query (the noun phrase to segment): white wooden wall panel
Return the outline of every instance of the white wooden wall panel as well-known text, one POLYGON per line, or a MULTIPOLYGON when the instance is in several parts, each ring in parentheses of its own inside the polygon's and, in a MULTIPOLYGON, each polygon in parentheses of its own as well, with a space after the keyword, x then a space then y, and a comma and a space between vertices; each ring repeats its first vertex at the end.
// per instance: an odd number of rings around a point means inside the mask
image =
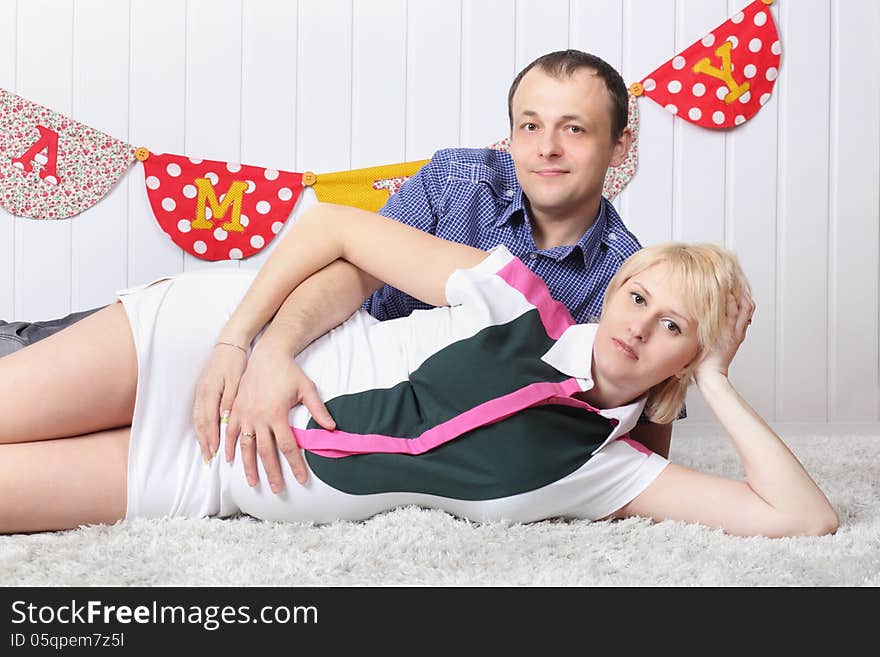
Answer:
POLYGON ((569 2, 565 0, 516 0, 516 70, 518 71, 542 54, 567 48, 569 39, 569 2))
POLYGON ((784 421, 823 421, 827 417, 828 253, 829 107, 827 91, 829 87, 829 50, 828 33, 830 6, 829 0, 803 0, 779 6, 780 29, 786 35, 785 84, 779 86, 781 140, 778 164, 780 169, 779 264, 777 283, 779 294, 777 337, 778 362, 777 418, 784 421))
POLYGON ((854 3, 836 0, 832 3, 831 36, 831 158, 829 266, 829 419, 838 421, 876 419, 879 411, 878 374, 878 258, 880 203, 878 196, 880 143, 880 15, 880 2, 854 3), (852 38, 863 33, 867 38, 852 38))
MULTIPOLYGON (((697 242, 704 241, 724 243, 724 133, 712 130, 693 130, 693 124, 677 119, 674 124, 674 189, 673 194, 672 239, 697 242)), ((675 51, 678 52, 702 37, 727 17, 725 0, 678 0, 676 7, 676 36, 675 51)), ((710 85, 706 93, 714 93, 714 87, 710 85)), ((683 104, 679 111, 687 111, 688 107, 683 104)), ((683 89, 682 98, 686 97, 683 89)))
MULTIPOLYGON (((682 120, 673 120, 673 182, 671 239, 692 242, 724 242, 724 158, 725 146, 723 133, 710 130, 694 130, 692 125, 682 120)), ((676 0, 675 52, 682 50, 726 19, 727 15, 725 0, 676 0)), ((695 421, 705 421, 713 416, 698 394, 691 394, 687 406, 688 417, 695 421)), ((689 89, 683 89, 680 95, 683 100, 689 96, 689 89)), ((689 108, 686 104, 681 104, 678 111, 687 112, 689 108)), ((714 93, 715 86, 709 84, 707 93, 714 93)))
MULTIPOLYGON (((18 33, 16 60, 17 93, 67 115, 72 114, 73 22, 73 1, 34 0, 18 3, 18 33)), ((15 316, 24 318, 37 317, 47 318, 65 314, 71 310, 71 221, 20 221, 15 232, 15 316)))
MULTIPOLYGON (((725 189, 725 244, 736 252, 742 266, 749 279, 757 306, 748 337, 731 369, 732 381, 748 392, 749 402, 766 417, 776 417, 776 309, 777 301, 776 278, 777 256, 777 155, 778 93, 774 93, 767 105, 751 120, 726 135, 725 189)), ((743 6, 732 0, 728 4, 728 15, 735 13, 743 6)), ((783 44, 782 67, 785 71, 787 53, 783 44)))
POLYGON ((516 13, 515 4, 505 0, 486 0, 479 2, 465 2, 462 8, 461 133, 461 146, 482 147, 493 143, 509 135, 509 122, 507 108, 507 96, 511 82, 516 75, 515 54, 516 13))
POLYGON ((589 2, 572 2, 570 8, 569 47, 596 54, 618 70, 621 70, 623 54, 623 4, 618 0, 593 0, 589 2))
POLYGON ((405 0, 381 0, 367 3, 354 2, 352 70, 351 168, 359 168, 404 161, 406 154, 406 105, 401 100, 401 91, 406 88, 407 48, 407 6, 405 0))
MULTIPOLYGON (((597 55, 623 73, 623 55, 626 33, 624 29, 624 4, 618 0, 595 0, 591 2, 572 2, 571 7, 571 22, 569 32, 569 47, 597 55)), ((615 208, 620 212, 628 192, 626 188, 613 201, 615 208)), ((624 76, 624 80, 627 85, 634 81, 624 76)))
POLYGON ((416 160, 429 157, 435 150, 460 144, 461 12, 461 0, 437 3, 432 0, 409 0, 408 15, 406 115, 406 160, 416 160))
POLYGON ((242 76, 241 99, 241 162, 291 171, 295 169, 297 58, 298 2, 277 0, 242 0, 242 76))
MULTIPOLYGON (((748 0, 460 0, 441 3, 425 0, 0 0, 0 86, 152 151, 319 173, 428 157, 439 147, 485 145, 507 134, 506 93, 515 72, 538 55, 568 46, 594 52, 619 69, 627 84, 639 79, 747 4, 748 0)), ((733 367, 733 379, 757 409, 776 422, 880 422, 880 285, 880 41, 880 3, 837 0, 780 0, 771 7, 782 37, 783 57, 777 91, 763 110, 745 125, 725 133, 705 130, 675 118, 647 98, 641 101, 640 163, 637 175, 615 204, 644 245, 672 238, 719 241, 737 250, 759 305, 748 340, 733 367)), ((0 319, 44 319, 111 301, 113 290, 186 269, 220 266, 185 255, 158 227, 147 204, 141 165, 136 165, 104 201, 70 221, 31 221, 0 214, 0 319)), ((706 408, 695 393, 688 402, 690 423, 707 419, 706 408)), ((281 235, 316 198, 306 189, 281 235)), ((278 240, 263 253, 239 264, 259 267, 278 240)))
MULTIPOLYGON (((73 117, 95 128, 124 140, 128 139, 129 15, 130 5, 112 0, 80 0, 74 4, 74 64, 73 117), (95 38, 96 31, 102 38, 95 38)), ((81 218, 71 222, 71 302, 73 308, 94 307, 106 304, 116 291, 127 287, 127 250, 118 247, 127 243, 128 190, 126 185, 116 185, 106 197, 81 218)))
POLYGON ((187 154, 185 141, 187 24, 186 5, 178 0, 132 0, 130 25, 131 41, 130 107, 131 139, 134 146, 145 146, 158 153, 187 154))
MULTIPOLYGON (((631 231, 635 233, 644 245, 672 239, 673 155, 673 116, 654 102, 641 102, 639 106, 641 125, 639 141, 639 171, 630 184, 626 197, 621 200, 621 211, 631 231)), ((628 33, 621 72, 627 85, 639 80, 675 54, 675 0, 624 0, 624 24, 628 33)))
MULTIPOLYGON (((14 312, 15 286, 15 233, 18 220, 0 207, 0 278, 0 307, 7 317, 14 312)), ((17 44, 17 0, 0 0, 0 87, 14 92, 17 88, 15 67, 17 44)))
MULTIPOLYGON (((187 0, 186 65, 186 109, 185 140, 187 153, 202 158, 236 163, 241 161, 242 49, 242 0, 187 0)), ((208 262, 187 253, 184 257, 184 270, 237 267, 239 263, 222 261, 208 262)))
POLYGON ((351 0, 300 0, 297 105, 297 164, 300 170, 307 168, 316 172, 328 172, 348 168, 351 157, 351 116, 352 42, 351 38, 352 6, 351 0))
MULTIPOLYGON (((173 0, 135 0, 131 5, 130 35, 131 39, 129 126, 129 140, 135 147, 144 146, 155 152, 188 155, 185 142, 186 34, 186 4, 173 0)), ((144 284, 160 276, 183 272, 185 253, 162 231, 155 219, 146 196, 143 166, 138 165, 126 175, 129 197, 128 218, 128 285, 144 284)))
MULTIPOLYGON (((296 172, 295 156, 296 148, 296 110, 298 22, 298 3, 278 0, 242 0, 241 163, 296 172)), ((267 248, 238 264, 243 268, 256 269, 263 264, 287 230, 283 229, 267 248)), ((292 218, 288 218, 285 228, 292 224, 292 218)))

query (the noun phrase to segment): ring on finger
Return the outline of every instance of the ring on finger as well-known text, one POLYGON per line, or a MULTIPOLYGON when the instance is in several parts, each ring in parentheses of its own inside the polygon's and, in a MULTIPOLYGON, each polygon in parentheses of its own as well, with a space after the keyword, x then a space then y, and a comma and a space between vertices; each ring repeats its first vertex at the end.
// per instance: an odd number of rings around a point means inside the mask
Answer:
POLYGON ((253 432, 242 432, 242 437, 246 437, 251 438, 255 437, 255 433, 253 432))

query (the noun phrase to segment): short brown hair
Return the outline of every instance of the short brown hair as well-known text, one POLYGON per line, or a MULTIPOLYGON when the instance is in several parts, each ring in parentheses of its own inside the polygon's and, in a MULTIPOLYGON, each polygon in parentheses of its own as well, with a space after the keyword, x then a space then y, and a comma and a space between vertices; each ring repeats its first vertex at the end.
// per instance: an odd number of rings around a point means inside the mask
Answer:
POLYGON ((533 68, 537 67, 549 75, 558 79, 564 76, 571 76, 580 69, 591 69, 603 80, 612 102, 612 139, 616 141, 628 124, 628 91, 620 73, 609 64, 597 56, 577 50, 569 49, 548 53, 536 59, 519 72, 512 82, 508 95, 508 112, 510 125, 513 126, 512 99, 524 75, 533 68))

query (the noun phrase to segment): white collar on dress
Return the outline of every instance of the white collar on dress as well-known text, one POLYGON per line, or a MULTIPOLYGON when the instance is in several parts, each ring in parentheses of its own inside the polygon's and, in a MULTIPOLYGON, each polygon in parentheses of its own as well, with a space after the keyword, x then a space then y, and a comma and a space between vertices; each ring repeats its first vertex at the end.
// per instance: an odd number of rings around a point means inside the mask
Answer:
MULTIPOLYGON (((598 324, 588 323, 584 324, 575 324, 567 328, 550 349, 542 356, 542 360, 564 374, 576 378, 583 391, 590 390, 594 385, 591 370, 593 344, 598 324)), ((594 454, 610 442, 627 433, 636 425, 646 402, 646 394, 629 404, 608 409, 599 409, 599 414, 605 418, 617 420, 617 424, 603 443, 593 452, 594 454)))

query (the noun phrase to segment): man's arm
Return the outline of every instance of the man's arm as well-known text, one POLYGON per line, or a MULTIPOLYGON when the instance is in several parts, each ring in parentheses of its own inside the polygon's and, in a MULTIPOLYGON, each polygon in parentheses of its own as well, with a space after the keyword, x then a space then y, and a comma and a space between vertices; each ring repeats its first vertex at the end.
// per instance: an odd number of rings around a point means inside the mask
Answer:
MULTIPOLYGON (((407 295, 382 284, 378 279, 345 261, 336 261, 304 282, 286 298, 258 342, 249 361, 234 347, 226 348, 229 353, 215 352, 199 383, 193 420, 207 462, 219 444, 219 413, 228 415, 234 402, 247 407, 247 402, 237 399, 245 367, 254 375, 244 386, 245 393, 254 393, 264 381, 280 383, 261 398, 264 410, 252 409, 251 416, 268 417, 267 406, 274 400, 276 424, 282 413, 279 399, 289 399, 288 409, 300 404, 305 405, 318 423, 326 429, 334 429, 334 423, 314 388, 314 384, 291 359, 315 339, 343 321, 362 305, 377 318, 384 319, 406 313, 406 303, 391 301, 409 299, 407 295), (266 363, 277 357, 274 367, 266 363), (255 377, 258 370, 262 378, 255 377)), ((445 152, 440 151, 395 194, 378 213, 429 233, 435 233, 437 219, 434 212, 434 200, 439 198, 447 166, 445 152)), ((281 472, 274 449, 266 448, 265 457, 269 479, 281 484, 281 472)), ((305 481, 305 468, 294 444, 288 458, 293 468, 298 480, 305 481)), ((230 434, 239 427, 226 427, 230 434)), ((253 460, 244 458, 245 465, 253 460)))
POLYGON ((259 272, 218 339, 231 347, 218 346, 197 388, 194 421, 207 461, 219 447, 218 410, 228 412, 226 459, 232 459, 240 430, 244 431, 240 445, 245 472, 251 485, 258 483, 254 443, 263 462, 272 490, 278 492, 284 486, 275 443, 288 461, 298 481, 305 481, 306 468, 286 420, 289 409, 303 402, 321 425, 332 429, 332 422, 312 383, 299 370, 292 356, 323 332, 339 324, 383 279, 432 305, 446 304, 445 283, 453 269, 473 266, 486 257, 485 251, 445 241, 386 218, 357 209, 321 204, 302 215, 259 272), (274 315, 274 319, 257 344, 243 373, 242 350, 274 315), (341 258, 372 274, 362 278, 363 272, 337 264, 341 258), (291 381, 300 381, 299 389, 291 388, 291 381), (235 400, 231 408, 223 404, 235 400))
MULTIPOLYGON (((445 184, 449 174, 449 150, 442 150, 436 152, 429 162, 422 167, 417 173, 404 183, 397 193, 391 195, 378 214, 408 225, 430 234, 437 234, 440 217, 439 207, 445 184)), ((390 285, 382 285, 367 300, 364 307, 372 316, 381 321, 406 316, 415 308, 423 308, 428 306, 390 285)))
MULTIPOLYGON (((338 260, 316 273, 291 292, 257 342, 249 360, 237 348, 219 345, 215 348, 210 361, 203 371, 196 389, 193 416, 193 424, 206 461, 211 459, 219 447, 220 434, 219 430, 220 418, 229 416, 232 407, 241 408, 249 416, 267 417, 269 408, 279 410, 275 415, 282 416, 280 408, 288 399, 299 399, 283 410, 284 420, 290 407, 302 402, 321 425, 332 429, 332 420, 314 390, 314 385, 302 372, 293 360, 309 343, 348 318, 381 283, 367 273, 344 261, 338 260), (246 368, 249 375, 249 385, 240 385, 246 368)), ((239 429, 237 424, 226 429, 231 434, 239 429)), ((280 480, 281 474, 279 469, 271 473, 280 480)))
POLYGON ((313 275, 291 292, 263 333, 255 348, 270 347, 273 351, 286 354, 292 359, 314 340, 340 324, 359 308, 366 298, 384 283, 344 260, 337 260, 313 275))
POLYGON ((669 458, 672 430, 672 424, 659 424, 647 422, 640 422, 631 430, 630 434, 633 439, 641 443, 656 453, 665 458, 669 458))
POLYGON ((432 305, 446 305, 446 280, 455 269, 472 267, 486 258, 486 252, 466 245, 447 241, 379 215, 355 208, 329 204, 319 204, 310 208, 300 217, 260 269, 238 306, 220 333, 220 340, 238 345, 248 345, 263 326, 271 320, 292 291, 312 275, 339 259, 345 260, 418 299, 432 305))
MULTIPOLYGON (((278 454, 280 450, 298 482, 305 483, 307 479, 307 468, 289 426, 288 417, 290 409, 300 404, 304 405, 317 422, 326 429, 335 429, 335 424, 318 392, 314 383, 293 359, 313 341, 347 319, 382 282, 346 261, 337 260, 311 276, 290 293, 255 345, 235 396, 234 404, 235 414, 230 414, 227 426, 226 459, 230 463, 234 457, 236 439, 243 425, 259 435, 259 439, 241 442, 239 449, 247 480, 252 486, 258 482, 257 453, 261 459, 270 488, 277 493, 283 489, 283 475, 278 454)), ((219 431, 212 431, 211 439, 219 448, 219 431)))

